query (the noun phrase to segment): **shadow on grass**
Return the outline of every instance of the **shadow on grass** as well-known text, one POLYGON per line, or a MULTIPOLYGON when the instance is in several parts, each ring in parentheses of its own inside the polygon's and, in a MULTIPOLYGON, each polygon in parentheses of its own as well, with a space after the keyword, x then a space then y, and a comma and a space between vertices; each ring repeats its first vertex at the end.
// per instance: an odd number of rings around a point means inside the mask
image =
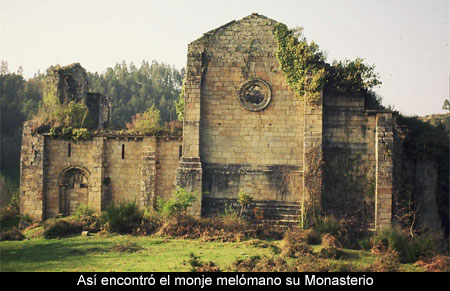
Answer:
POLYGON ((45 240, 17 242, 9 244, 2 244, 1 249, 1 258, 2 262, 1 271, 32 271, 45 269, 46 265, 50 266, 54 266, 59 264, 64 265, 71 261, 85 261, 89 259, 89 255, 96 253, 100 254, 110 252, 112 244, 108 242, 90 242, 92 241, 80 242, 79 240, 73 241, 69 239, 61 240, 45 240))

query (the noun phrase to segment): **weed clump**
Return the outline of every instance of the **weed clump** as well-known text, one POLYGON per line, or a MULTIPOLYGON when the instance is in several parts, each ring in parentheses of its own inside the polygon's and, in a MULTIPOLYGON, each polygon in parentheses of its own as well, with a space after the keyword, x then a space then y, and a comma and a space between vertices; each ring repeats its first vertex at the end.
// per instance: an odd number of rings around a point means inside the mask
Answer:
POLYGON ((189 260, 184 262, 185 264, 188 263, 191 267, 191 272, 221 272, 220 268, 213 263, 212 261, 206 262, 206 263, 200 260, 200 257, 191 252, 189 256, 189 260))
POLYGON ((397 251, 396 251, 392 249, 388 249, 388 250, 379 255, 376 262, 369 267, 369 270, 375 272, 395 272, 399 271, 400 267, 400 257, 397 251))
POLYGON ((123 202, 116 205, 112 204, 106 208, 102 214, 102 218, 104 226, 108 231, 121 234, 129 234, 134 232, 142 223, 144 217, 144 213, 135 202, 123 202))
POLYGON ((306 231, 294 230, 288 230, 280 244, 281 252, 281 256, 294 257, 298 257, 305 254, 311 254, 313 249, 309 246, 308 241, 312 236, 315 242, 315 236, 310 234, 313 232, 309 230, 306 231))
POLYGON ((0 233, 0 241, 21 241, 25 239, 25 237, 22 233, 18 228, 15 227, 11 229, 0 233))
POLYGON ((66 219, 50 219, 46 221, 43 225, 43 237, 48 239, 55 238, 59 238, 67 235, 80 233, 83 229, 82 224, 78 221, 72 218, 66 219))
POLYGON ((133 253, 142 250, 143 248, 136 243, 128 240, 126 240, 126 241, 115 244, 112 248, 113 251, 121 253, 133 253))
POLYGON ((430 234, 419 235, 411 238, 410 235, 405 232, 395 228, 390 228, 381 231, 374 236, 372 240, 373 247, 371 252, 378 254, 391 250, 397 252, 401 263, 413 263, 422 258, 432 257, 437 253, 441 252, 438 247, 437 238, 430 234))
POLYGON ((422 267, 427 271, 430 272, 450 272, 450 256, 438 255, 433 256, 435 257, 423 259, 416 262, 415 265, 422 267))

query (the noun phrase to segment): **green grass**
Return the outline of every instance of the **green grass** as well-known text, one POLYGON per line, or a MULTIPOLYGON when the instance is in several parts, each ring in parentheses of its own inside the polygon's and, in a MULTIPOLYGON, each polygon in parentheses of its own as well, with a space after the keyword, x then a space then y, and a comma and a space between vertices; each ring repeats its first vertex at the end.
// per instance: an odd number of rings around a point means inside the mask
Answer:
MULTIPOLYGON (((0 242, 1 260, 0 271, 26 272, 47 271, 61 272, 65 271, 78 272, 108 272, 112 271, 119 272, 176 272, 189 271, 191 267, 187 262, 191 252, 198 256, 202 262, 213 261, 223 271, 230 270, 232 264, 235 260, 248 258, 252 256, 273 256, 271 249, 267 244, 276 245, 280 242, 248 241, 231 243, 213 242, 203 242, 199 240, 170 239, 161 237, 140 237, 120 235, 115 235, 107 237, 98 235, 86 236, 77 235, 60 239, 29 239, 22 241, 8 241, 0 242)), ((344 263, 352 263, 359 267, 368 266, 376 260, 375 256, 366 251, 346 250, 346 259, 338 261, 344 263)), ((401 271, 422 271, 418 267, 411 264, 406 264, 401 267, 401 271)))
POLYGON ((137 271, 141 272, 166 271, 190 271, 190 265, 185 263, 189 258, 191 251, 203 261, 212 261, 223 269, 231 266, 232 262, 238 258, 243 258, 253 255, 270 255, 270 250, 266 248, 259 248, 245 242, 237 243, 202 242, 198 240, 166 239, 161 237, 103 236, 94 235, 85 237, 81 236, 74 236, 61 239, 31 239, 23 241, 6 241, 0 243, 1 257, 1 271, 72 271, 101 272, 118 271, 130 272, 137 271), (126 249, 127 243, 141 247, 137 251, 129 252, 125 251, 119 252, 115 246, 122 245, 126 249))
MULTIPOLYGON (((239 259, 246 259, 256 256, 276 257, 280 250, 280 241, 275 241, 252 239, 241 242, 205 242, 201 240, 175 239, 157 236, 104 235, 94 234, 90 236, 73 235, 64 237, 60 239, 43 239, 42 234, 43 226, 25 231, 25 241, 0 241, 0 271, 25 272, 36 272, 45 271, 62 272, 66 271, 81 272, 183 272, 192 270, 188 262, 191 252, 199 257, 202 262, 212 261, 215 265, 219 266, 221 271, 231 271, 233 262, 239 259)), ((378 258, 369 251, 344 249, 344 259, 335 260, 329 259, 334 264, 351 264, 362 270, 374 263, 378 258)), ((413 264, 401 264, 400 271, 424 271, 419 267, 413 264)), ((8 229, 17 224, 16 218, 1 224, 3 229, 8 229)), ((311 247, 316 254, 320 249, 320 245, 315 245, 311 247)), ((295 264, 295 260, 288 258, 288 264, 295 264)))

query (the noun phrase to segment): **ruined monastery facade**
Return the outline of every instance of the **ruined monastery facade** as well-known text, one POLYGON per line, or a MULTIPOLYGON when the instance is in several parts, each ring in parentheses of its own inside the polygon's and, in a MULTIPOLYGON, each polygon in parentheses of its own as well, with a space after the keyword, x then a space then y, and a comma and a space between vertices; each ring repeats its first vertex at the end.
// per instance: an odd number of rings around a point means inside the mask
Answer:
MULTIPOLYGON (((296 220, 299 214, 314 194, 322 191, 322 172, 314 172, 314 163, 320 162, 337 149, 348 149, 350 159, 359 161, 373 182, 374 194, 368 201, 374 228, 382 228, 391 225, 392 212, 394 131, 395 117, 394 112, 366 110, 364 96, 341 95, 324 91, 321 100, 313 105, 299 99, 287 84, 276 57, 277 44, 273 31, 276 21, 255 13, 206 33, 188 46, 185 89, 185 103, 183 127, 183 136, 170 136, 160 137, 119 134, 106 131, 94 135, 91 139, 74 142, 45 134, 33 133, 29 124, 24 125, 21 164, 21 213, 30 215, 37 220, 73 213, 79 205, 88 205, 99 211, 111 202, 134 201, 145 207, 155 207, 158 197, 169 198, 178 185, 192 191, 202 193, 202 198, 193 208, 193 215, 204 216, 219 213, 230 205, 236 205, 240 189, 253 196, 252 214, 255 219, 273 223, 296 220)), ((87 81, 64 69, 49 79, 56 84, 57 94, 73 100, 87 95, 87 81)), ((110 106, 105 96, 90 93, 90 101, 98 112, 97 124, 101 128, 108 125, 110 106)))

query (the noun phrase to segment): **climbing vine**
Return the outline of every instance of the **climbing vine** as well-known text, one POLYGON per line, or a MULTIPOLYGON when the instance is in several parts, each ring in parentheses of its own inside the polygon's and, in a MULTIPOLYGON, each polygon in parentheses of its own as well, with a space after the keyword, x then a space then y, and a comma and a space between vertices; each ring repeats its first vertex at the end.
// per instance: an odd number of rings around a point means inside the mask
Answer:
POLYGON ((302 99, 314 103, 320 99, 322 89, 328 90, 341 93, 364 93, 372 103, 376 103, 373 107, 378 107, 380 100, 372 93, 371 89, 376 86, 380 85, 379 75, 374 71, 375 65, 369 65, 365 64, 363 59, 357 58, 354 60, 334 61, 331 65, 325 62, 325 56, 320 50, 318 45, 313 41, 309 43, 302 34, 302 28, 297 28, 292 30, 288 29, 286 25, 280 23, 275 26, 274 32, 278 47, 277 54, 277 58, 280 68, 283 72, 290 88, 302 99))
POLYGON ((280 23, 276 25, 274 31, 278 45, 277 58, 281 69, 284 73, 288 84, 293 91, 299 96, 310 102, 314 102, 318 100, 324 85, 325 77, 325 59, 323 54, 316 43, 312 42, 308 44, 307 39, 301 36, 301 29, 289 30, 286 25, 280 23))

